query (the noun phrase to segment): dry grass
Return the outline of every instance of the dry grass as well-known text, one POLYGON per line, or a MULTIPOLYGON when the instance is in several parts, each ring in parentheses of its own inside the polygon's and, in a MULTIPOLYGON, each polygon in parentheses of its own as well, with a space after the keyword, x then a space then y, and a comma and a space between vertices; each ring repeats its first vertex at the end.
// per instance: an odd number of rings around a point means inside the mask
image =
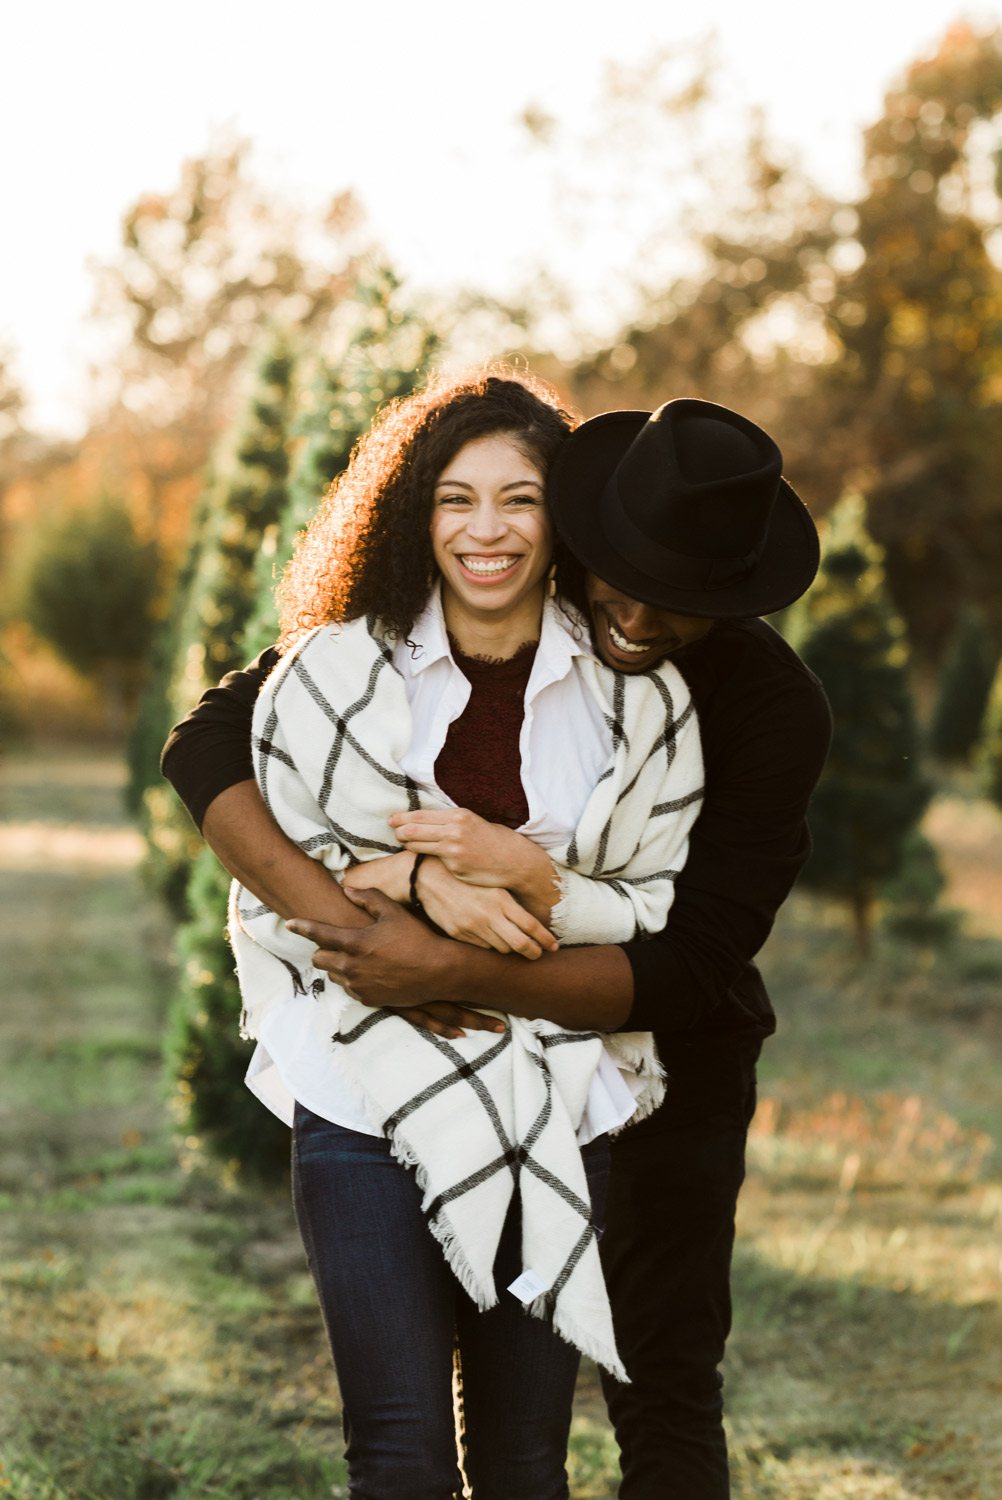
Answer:
MULTIPOLYGON (((0 1499, 25 1500, 293 1500, 316 1500, 345 1493, 336 1389, 288 1203, 249 1196, 179 1168, 164 1109, 158 1042, 171 975, 167 929, 142 895, 132 863, 138 846, 118 810, 119 769, 107 760, 34 760, 0 764, 0 905, 6 1002, 0 1022, 0 1274, 3 1284, 0 1409, 0 1499)), ((884 945, 866 968, 848 948, 840 914, 804 896, 789 904, 765 965, 784 1024, 763 1058, 760 1108, 752 1134, 735 1272, 736 1323, 725 1374, 737 1496, 744 1500, 983 1500, 1002 1495, 1002 1160, 1002 919, 984 898, 972 934, 941 953, 884 945)), ((1002 877, 997 821, 982 806, 959 797, 934 810, 929 826, 948 849, 955 901, 970 868, 982 894, 1002 877)), ((593 1371, 583 1372, 570 1466, 574 1500, 608 1500, 615 1492, 615 1455, 593 1371)))

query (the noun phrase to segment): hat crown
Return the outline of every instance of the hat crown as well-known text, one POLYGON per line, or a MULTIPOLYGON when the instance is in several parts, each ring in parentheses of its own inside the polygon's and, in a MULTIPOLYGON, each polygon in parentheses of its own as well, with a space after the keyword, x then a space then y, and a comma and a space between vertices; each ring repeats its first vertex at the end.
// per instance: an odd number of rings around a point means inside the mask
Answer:
POLYGON ((633 441, 610 480, 619 507, 648 541, 690 557, 711 560, 748 558, 750 568, 764 541, 782 475, 782 456, 776 443, 753 423, 726 408, 696 399, 684 398, 665 403, 653 413, 633 441))

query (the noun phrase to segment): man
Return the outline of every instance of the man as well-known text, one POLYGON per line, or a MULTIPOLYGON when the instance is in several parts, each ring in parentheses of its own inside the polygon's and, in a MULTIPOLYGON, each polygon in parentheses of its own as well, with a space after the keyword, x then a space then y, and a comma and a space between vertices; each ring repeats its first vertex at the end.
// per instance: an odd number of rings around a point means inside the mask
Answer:
MULTIPOLYGON (((806 509, 781 477, 781 454, 768 435, 734 412, 698 400, 680 400, 649 413, 612 412, 585 422, 566 442, 548 482, 548 502, 571 559, 562 562, 558 585, 589 614, 596 650, 607 664, 623 672, 644 673, 669 654, 687 680, 701 723, 707 792, 665 930, 647 941, 546 952, 534 962, 449 941, 379 893, 363 894, 348 923, 344 896, 334 921, 295 920, 295 928, 318 942, 317 962, 364 1002, 406 1009, 434 1029, 477 1023, 464 1001, 574 1026, 653 1031, 670 1080, 663 1107, 615 1141, 607 1224, 602 1249, 620 1350, 632 1384, 605 1383, 622 1455, 622 1500, 722 1500, 729 1492, 719 1370, 730 1322, 729 1270, 747 1127, 754 1110, 755 1061, 776 1020, 754 961, 810 848, 804 813, 827 752, 831 718, 820 686, 782 639, 756 616, 783 608, 807 588, 818 566, 817 536, 806 509)), ((252 780, 248 724, 257 690, 275 658, 267 652, 253 671, 227 678, 171 736, 163 766, 228 868, 275 909, 294 919, 321 913, 330 877, 285 840, 264 809, 252 780)))

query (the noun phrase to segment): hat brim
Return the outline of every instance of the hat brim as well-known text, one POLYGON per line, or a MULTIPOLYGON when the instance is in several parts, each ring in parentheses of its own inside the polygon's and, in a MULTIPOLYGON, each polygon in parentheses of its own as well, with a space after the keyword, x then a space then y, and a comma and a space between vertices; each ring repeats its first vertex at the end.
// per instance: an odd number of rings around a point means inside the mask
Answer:
POLYGON ((716 618, 734 618, 771 614, 787 606, 807 590, 816 575, 820 559, 819 538, 809 511, 786 480, 782 480, 771 514, 767 538, 761 557, 751 572, 735 583, 718 589, 685 589, 665 583, 626 560, 617 548, 615 537, 606 533, 599 503, 604 487, 634 439, 650 418, 650 412, 612 411, 586 421, 565 440, 550 471, 547 486, 548 505, 558 533, 579 562, 605 582, 638 601, 682 614, 716 618))

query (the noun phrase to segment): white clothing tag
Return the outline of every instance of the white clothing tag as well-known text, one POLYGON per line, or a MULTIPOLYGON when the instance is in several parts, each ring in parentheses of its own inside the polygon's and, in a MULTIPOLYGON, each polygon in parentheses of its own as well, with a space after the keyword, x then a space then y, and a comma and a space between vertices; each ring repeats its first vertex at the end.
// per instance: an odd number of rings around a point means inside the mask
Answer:
POLYGON ((549 1284, 545 1283, 536 1272, 531 1269, 527 1269, 508 1286, 507 1290, 517 1297, 524 1304, 528 1304, 550 1289, 549 1284))

